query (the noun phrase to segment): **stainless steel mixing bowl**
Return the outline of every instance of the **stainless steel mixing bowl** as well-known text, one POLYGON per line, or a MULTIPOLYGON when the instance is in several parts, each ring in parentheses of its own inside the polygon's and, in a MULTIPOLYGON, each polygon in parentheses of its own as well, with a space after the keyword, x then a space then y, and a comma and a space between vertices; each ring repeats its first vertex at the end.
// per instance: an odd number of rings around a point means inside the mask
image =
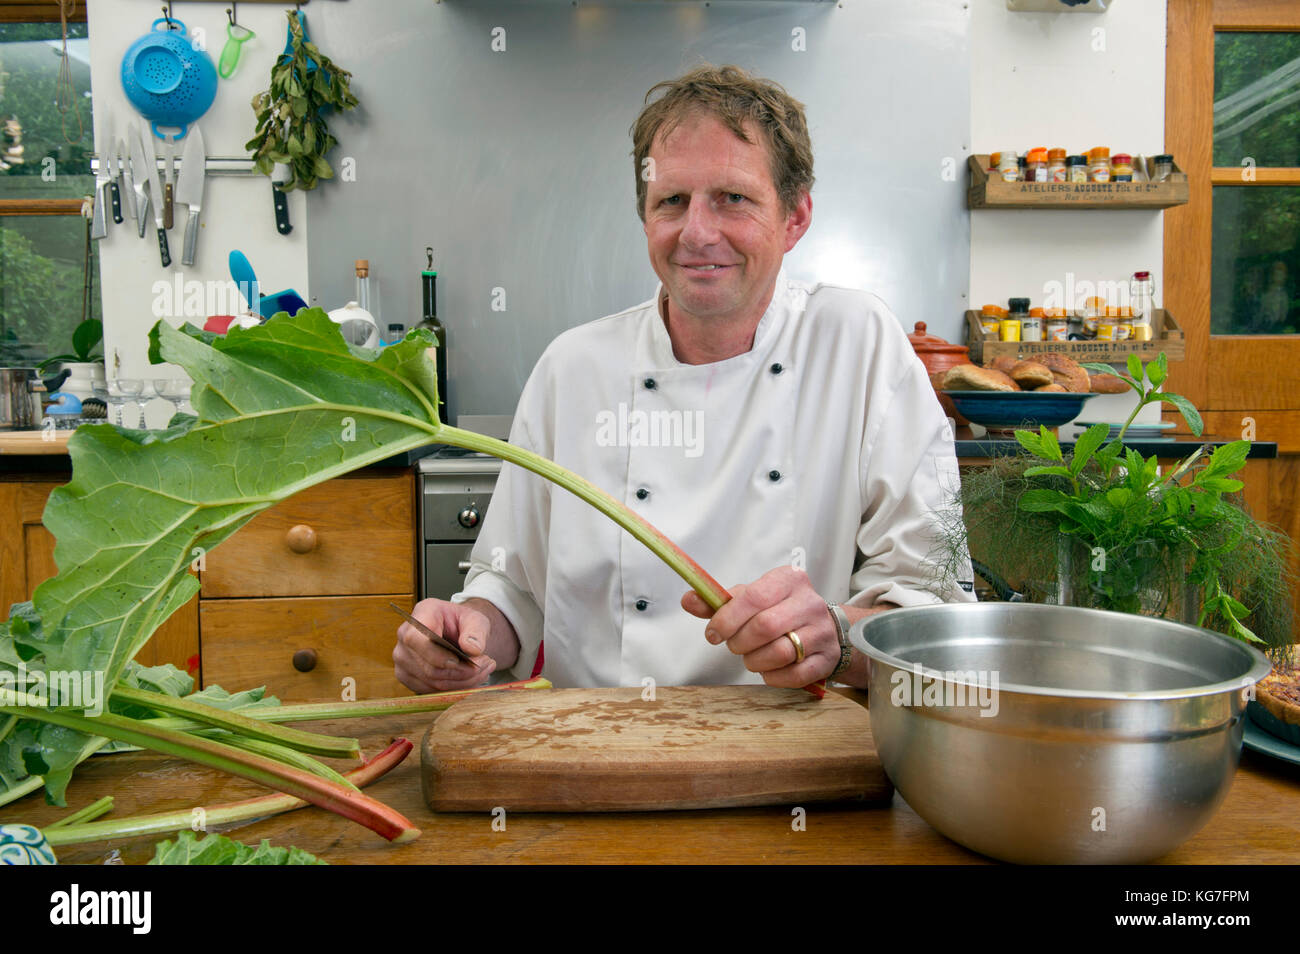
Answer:
POLYGON ((870 709, 873 734, 885 771, 907 803, 933 827, 960 844, 991 857, 1018 863, 1138 863, 1162 857, 1209 821, 1230 787, 1242 747, 1245 690, 1268 673, 1270 664, 1260 652, 1217 633, 1161 619, 1063 606, 1016 603, 976 603, 901 609, 866 618, 851 629, 852 644, 871 658, 870 709))

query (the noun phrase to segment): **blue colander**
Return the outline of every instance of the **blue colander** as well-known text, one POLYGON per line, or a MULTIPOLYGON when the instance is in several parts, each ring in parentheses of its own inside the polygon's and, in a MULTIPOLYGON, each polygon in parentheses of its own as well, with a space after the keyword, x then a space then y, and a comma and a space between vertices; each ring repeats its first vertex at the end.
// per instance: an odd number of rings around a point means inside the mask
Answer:
POLYGON ((121 77, 127 99, 152 125, 154 134, 164 139, 159 127, 175 127, 181 130, 176 139, 184 138, 190 124, 206 113, 214 100, 217 87, 217 71, 210 56, 205 51, 196 49, 188 37, 185 23, 175 19, 159 18, 153 22, 150 32, 133 43, 127 50, 122 60, 121 77))

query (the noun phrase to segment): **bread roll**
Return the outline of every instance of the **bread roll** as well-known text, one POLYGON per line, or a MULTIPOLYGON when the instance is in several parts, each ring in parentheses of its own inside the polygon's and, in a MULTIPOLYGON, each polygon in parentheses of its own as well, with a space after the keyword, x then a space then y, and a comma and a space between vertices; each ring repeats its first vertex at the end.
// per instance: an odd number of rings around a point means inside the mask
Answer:
POLYGON ((1035 360, 1044 365, 1051 370, 1055 383, 1062 385, 1066 391, 1081 393, 1087 393, 1090 389, 1089 377, 1087 371, 1066 355, 1055 352, 1050 352, 1036 356, 1035 360))
POLYGON ((1118 376, 1110 374, 1090 374, 1090 388, 1093 393, 1123 393, 1129 390, 1129 385, 1118 376))
POLYGON ((1008 373, 1013 380, 1024 389, 1029 390, 1045 386, 1054 383, 1054 378, 1051 370, 1037 361, 1027 359, 1016 363, 1008 373))
POLYGON ((972 364, 962 364, 950 369, 944 379, 944 390, 953 390, 1017 391, 1021 390, 1014 380, 1004 373, 993 369, 981 368, 972 364))
POLYGON ((1011 370, 1018 362, 1017 358, 1009 356, 999 356, 986 363, 984 367, 1003 372, 1002 373, 1009 374, 1011 370))
POLYGON ((1052 383, 1035 389, 1034 393, 1041 393, 1045 392, 1054 393, 1066 393, 1066 388, 1061 385, 1056 383, 1052 383))

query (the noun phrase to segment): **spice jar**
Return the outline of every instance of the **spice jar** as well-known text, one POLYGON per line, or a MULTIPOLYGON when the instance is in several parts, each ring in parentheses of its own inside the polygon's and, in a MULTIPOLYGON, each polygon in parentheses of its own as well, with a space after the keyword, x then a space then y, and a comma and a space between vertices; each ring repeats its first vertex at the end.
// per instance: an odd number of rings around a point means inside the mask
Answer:
POLYGON ((1086 183, 1088 180, 1088 162, 1086 157, 1082 155, 1067 156, 1066 163, 1067 181, 1071 183, 1086 183))
POLYGON ((1048 181, 1055 183, 1063 183, 1067 181, 1066 158, 1066 150, 1059 148, 1055 148, 1048 151, 1048 181))
POLYGON ((1014 150, 1007 150, 999 153, 998 171, 1004 182, 1017 182, 1019 175, 1019 162, 1017 154, 1014 150))
POLYGON ((987 304, 982 307, 980 321, 983 334, 985 338, 996 338, 999 332, 1001 318, 1006 315, 1006 310, 995 304, 987 304))
POLYGON ((1009 311, 1007 317, 1002 320, 1000 332, 1000 338, 1004 341, 1022 341, 1022 331, 1024 321, 1029 318, 1029 298, 1010 298, 1009 303, 1009 311))
POLYGON ((1027 316, 1022 319, 1021 341, 1029 342, 1043 341, 1044 308, 1031 308, 1027 316))
POLYGON ((1088 338, 1098 337, 1099 320, 1105 315, 1106 308, 1104 299, 1099 296, 1093 296, 1086 299, 1080 315, 1082 319, 1082 328, 1084 336, 1088 338))
POLYGON ((1133 163, 1131 154, 1117 153, 1112 157, 1110 167, 1112 181, 1119 182, 1133 182, 1133 163))
POLYGON ((1173 175, 1173 157, 1169 154, 1160 154, 1153 157, 1154 169, 1152 177, 1152 181, 1158 182, 1167 180, 1173 175))
POLYGON ((1110 153, 1108 147, 1096 147, 1088 151, 1089 167, 1089 181, 1105 183, 1110 181, 1110 153))
POLYGON ((1045 309, 1044 340, 1051 341, 1068 341, 1068 325, 1065 309, 1045 309))
POLYGON ((1029 150, 1026 159, 1025 182, 1048 182, 1048 152, 1046 148, 1034 148, 1029 150))
POLYGON ((1096 336, 1098 340, 1115 341, 1119 315, 1119 309, 1113 306, 1108 306, 1097 318, 1097 331, 1096 336))
POLYGON ((1118 310, 1118 315, 1116 321, 1114 341, 1126 341, 1134 337, 1134 321, 1131 306, 1121 306, 1118 310))

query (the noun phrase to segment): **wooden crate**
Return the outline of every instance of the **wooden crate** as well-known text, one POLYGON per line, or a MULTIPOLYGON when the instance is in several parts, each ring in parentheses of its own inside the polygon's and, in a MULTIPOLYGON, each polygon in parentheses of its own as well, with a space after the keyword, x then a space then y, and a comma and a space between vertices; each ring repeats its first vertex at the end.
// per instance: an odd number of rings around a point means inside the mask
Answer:
POLYGON ((1184 204, 1189 201, 1188 178, 1176 164, 1171 178, 1162 182, 1092 183, 1046 183, 1004 182, 998 174, 989 175, 988 168, 990 159, 988 153, 968 157, 970 180, 968 191, 968 208, 973 209, 995 208, 1006 209, 1161 209, 1184 204))
POLYGON ((1163 309, 1156 309, 1153 318, 1153 339, 1148 341, 1112 341, 1095 339, 1073 341, 1007 342, 984 337, 979 312, 968 310, 965 314, 966 343, 972 363, 985 364, 997 357, 1008 356, 1019 359, 1049 352, 1063 353, 1078 362, 1096 362, 1111 363, 1125 361, 1130 354, 1137 354, 1142 361, 1154 360, 1158 353, 1164 352, 1168 360, 1182 360, 1185 355, 1184 333, 1170 313, 1163 309))

